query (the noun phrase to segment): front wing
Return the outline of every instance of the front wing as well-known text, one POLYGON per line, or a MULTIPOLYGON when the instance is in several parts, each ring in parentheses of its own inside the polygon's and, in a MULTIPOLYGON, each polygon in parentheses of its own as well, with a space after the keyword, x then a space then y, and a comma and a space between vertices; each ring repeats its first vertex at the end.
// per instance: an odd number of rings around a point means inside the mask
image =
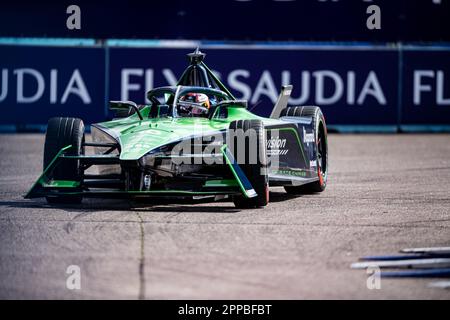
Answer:
POLYGON ((225 159, 226 165, 232 173, 233 179, 212 179, 206 180, 200 190, 169 189, 155 190, 121 190, 118 188, 95 188, 96 184, 105 186, 109 179, 113 181, 114 177, 98 176, 90 176, 89 179, 84 178, 83 183, 77 181, 63 180, 55 180, 52 175, 54 168, 59 165, 62 161, 75 160, 92 165, 105 164, 119 164, 120 160, 118 155, 105 154, 101 155, 85 155, 75 156, 67 155, 66 151, 70 149, 72 145, 68 145, 60 150, 31 188, 24 197, 28 199, 43 197, 79 195, 86 197, 113 198, 146 197, 194 197, 228 195, 243 195, 248 198, 256 197, 257 194, 246 176, 239 166, 226 145, 222 146, 221 151, 225 159))

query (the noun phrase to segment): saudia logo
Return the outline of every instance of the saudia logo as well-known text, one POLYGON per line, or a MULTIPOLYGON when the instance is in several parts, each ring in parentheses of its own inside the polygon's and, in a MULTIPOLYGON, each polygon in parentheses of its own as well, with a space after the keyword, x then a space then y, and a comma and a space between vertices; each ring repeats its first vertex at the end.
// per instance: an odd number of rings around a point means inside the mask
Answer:
POLYGON ((284 149, 286 145, 286 139, 281 139, 277 137, 271 137, 271 138, 267 140, 266 144, 267 150, 269 155, 285 155, 287 154, 289 150, 288 149, 284 149))
POLYGON ((16 89, 15 96, 16 103, 27 104, 34 103, 42 99, 46 99, 51 104, 65 104, 69 98, 74 97, 78 98, 83 104, 91 104, 91 98, 82 76, 79 70, 75 69, 67 82, 62 82, 58 75, 58 69, 51 69, 48 74, 39 71, 31 68, 20 68, 14 70, 10 73, 8 69, 1 69, 0 103, 4 101, 8 96, 8 89, 15 84, 16 89), (49 91, 46 94, 46 84, 48 80, 49 91))

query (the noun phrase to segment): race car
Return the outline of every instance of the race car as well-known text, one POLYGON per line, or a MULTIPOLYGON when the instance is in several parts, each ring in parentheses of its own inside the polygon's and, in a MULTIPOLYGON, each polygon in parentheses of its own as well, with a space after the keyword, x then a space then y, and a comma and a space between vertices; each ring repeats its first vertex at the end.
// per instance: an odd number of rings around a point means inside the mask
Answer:
POLYGON ((86 197, 115 198, 122 197, 131 199, 157 197, 231 199, 237 208, 260 208, 269 204, 269 187, 282 186, 289 194, 297 194, 321 192, 326 188, 328 172, 328 148, 326 123, 320 108, 315 106, 286 107, 293 86, 284 86, 270 116, 266 119, 247 110, 247 101, 236 99, 204 62, 205 54, 197 50, 187 55, 190 63, 175 86, 160 87, 149 91, 147 95, 149 103, 142 106, 130 101, 110 101, 110 109, 116 113, 114 120, 91 124, 91 139, 86 139, 84 123, 81 119, 56 117, 49 120, 45 138, 43 172, 24 198, 45 197, 50 204, 79 203, 86 197))

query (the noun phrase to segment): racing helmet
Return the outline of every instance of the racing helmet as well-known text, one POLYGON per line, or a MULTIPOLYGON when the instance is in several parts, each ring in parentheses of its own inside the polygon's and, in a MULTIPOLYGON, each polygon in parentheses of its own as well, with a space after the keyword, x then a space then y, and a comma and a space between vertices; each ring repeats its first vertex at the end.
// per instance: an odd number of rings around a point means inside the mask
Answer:
POLYGON ((201 93, 188 93, 179 98, 183 102, 196 104, 204 108, 199 108, 193 107, 189 110, 192 114, 196 115, 197 114, 204 114, 208 113, 209 110, 211 105, 209 97, 205 94, 201 93))
POLYGON ((203 107, 210 108, 210 103, 209 99, 207 95, 202 93, 187 93, 187 94, 181 97, 180 100, 183 101, 197 103, 201 104, 203 107))

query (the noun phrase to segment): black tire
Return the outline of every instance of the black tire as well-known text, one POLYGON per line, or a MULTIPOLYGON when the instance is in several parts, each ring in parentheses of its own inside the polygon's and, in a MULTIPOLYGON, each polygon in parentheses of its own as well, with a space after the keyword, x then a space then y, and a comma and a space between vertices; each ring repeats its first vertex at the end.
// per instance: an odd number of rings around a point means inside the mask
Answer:
POLYGON ((327 185, 328 169, 328 153, 327 132, 325 120, 320 108, 316 106, 300 106, 298 107, 289 107, 283 110, 282 111, 280 116, 309 117, 313 118, 313 125, 315 133, 316 148, 316 152, 318 155, 317 160, 317 164, 319 179, 315 182, 299 186, 286 186, 285 189, 288 194, 309 194, 324 191, 327 185))
POLYGON ((235 196, 232 199, 236 207, 241 209, 265 207, 269 201, 269 187, 267 171, 266 144, 265 146, 266 134, 262 120, 238 120, 230 123, 230 150, 252 185, 258 196, 251 198, 247 198, 243 195, 235 196), (245 159, 242 159, 242 155, 238 155, 238 143, 244 142, 245 152, 245 159), (257 153, 256 160, 254 155, 250 156, 250 150, 257 153), (252 142, 256 142, 256 149, 252 142))
MULTIPOLYGON (((84 154, 84 125, 82 120, 74 118, 67 118, 57 117, 49 119, 46 133, 43 165, 44 169, 49 165, 59 151, 65 146, 72 145, 70 149, 66 151, 66 155, 79 155, 84 154)), ((66 160, 61 162, 54 169, 52 175, 53 179, 58 180, 69 180, 82 182, 83 173, 80 168, 80 160, 66 160)), ((81 203, 82 199, 81 195, 61 196, 47 196, 46 198, 48 203, 65 203, 70 204, 81 203)))

